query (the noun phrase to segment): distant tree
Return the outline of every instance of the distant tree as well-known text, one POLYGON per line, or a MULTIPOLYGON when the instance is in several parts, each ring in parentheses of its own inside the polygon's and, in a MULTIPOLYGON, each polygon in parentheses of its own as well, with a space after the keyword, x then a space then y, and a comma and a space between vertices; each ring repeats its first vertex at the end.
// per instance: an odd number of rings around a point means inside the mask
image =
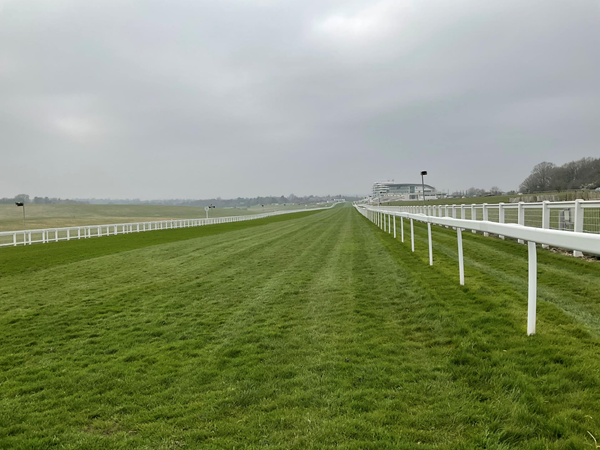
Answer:
POLYGON ((485 190, 478 188, 472 187, 468 189, 467 190, 465 194, 466 197, 480 197, 484 195, 485 195, 486 191, 485 190))
POLYGON ((14 201, 17 202, 29 203, 30 202, 30 198, 29 195, 25 194, 19 194, 14 197, 14 201))
POLYGON ((579 160, 570 162, 560 166, 556 166, 552 163, 547 162, 543 162, 535 166, 530 175, 521 183, 520 188, 521 192, 528 193, 547 191, 557 191, 579 189, 592 189, 600 186, 600 158, 596 159, 592 158, 584 158, 579 160))
POLYGON ((496 196, 501 195, 502 193, 501 189, 499 187, 495 186, 494 185, 491 189, 490 187, 490 194, 496 196))
POLYGON ((552 187, 554 171, 556 167, 553 163, 547 162, 543 162, 536 165, 529 176, 521 183, 520 188, 521 192, 528 193, 541 192, 550 190, 552 187))

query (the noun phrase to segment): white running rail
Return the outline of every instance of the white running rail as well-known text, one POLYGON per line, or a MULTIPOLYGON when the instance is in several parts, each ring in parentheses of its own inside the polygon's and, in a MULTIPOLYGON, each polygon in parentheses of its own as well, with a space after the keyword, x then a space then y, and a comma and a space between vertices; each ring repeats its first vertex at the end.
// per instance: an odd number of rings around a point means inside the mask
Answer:
POLYGON ((177 219, 157 221, 114 224, 94 225, 54 228, 0 232, 0 247, 26 245, 96 237, 169 229, 184 228, 244 221, 260 219, 277 215, 329 209, 336 205, 335 204, 325 207, 284 211, 278 211, 257 214, 203 219, 177 219))
MULTIPOLYGON (((590 201, 576 200, 574 201, 548 202, 550 201, 528 203, 522 202, 517 203, 441 205, 413 206, 386 206, 387 209, 436 217, 447 217, 464 219, 517 224, 537 228, 600 234, 600 200, 594 200, 590 201)), ((574 256, 581 256, 580 251, 575 251, 574 256)))
MULTIPOLYGON (((498 223, 487 220, 481 220, 457 218, 446 215, 427 215, 420 212, 405 212, 393 207, 378 207, 355 204, 357 211, 380 227, 384 231, 392 233, 396 239, 396 218, 400 218, 401 241, 404 242, 404 219, 410 220, 411 248, 414 253, 414 230, 413 221, 428 223, 428 235, 429 263, 433 266, 433 253, 431 224, 454 228, 457 232, 459 275, 460 284, 464 286, 464 267, 462 231, 469 230, 487 235, 491 234, 517 239, 521 242, 528 242, 528 248, 529 276, 527 335, 535 334, 536 322, 537 280, 537 256, 536 243, 549 246, 600 255, 600 234, 585 233, 579 230, 572 231, 558 230, 547 228, 539 228, 513 223, 498 223)), ((424 208, 422 207, 401 207, 405 208, 424 208)))

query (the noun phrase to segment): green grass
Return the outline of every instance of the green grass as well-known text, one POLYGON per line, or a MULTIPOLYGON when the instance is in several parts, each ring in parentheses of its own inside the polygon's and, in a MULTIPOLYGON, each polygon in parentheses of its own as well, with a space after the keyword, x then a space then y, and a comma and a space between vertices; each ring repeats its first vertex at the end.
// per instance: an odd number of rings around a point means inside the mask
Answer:
MULTIPOLYGON (((177 219, 206 218, 206 213, 203 207, 196 207, 151 205, 101 205, 79 204, 26 204, 26 225, 28 229, 40 229, 44 228, 123 223, 177 219)), ((209 211, 210 217, 219 217, 252 214, 282 210, 290 210, 305 209, 304 205, 267 205, 263 207, 258 206, 247 208, 216 208, 209 211)), ((23 226, 22 209, 12 204, 0 204, 0 231, 8 231, 21 230, 23 226)), ((309 205, 308 208, 312 208, 324 205, 309 205)))
MULTIPOLYGON (((502 202, 509 203, 511 198, 515 197, 515 195, 511 196, 493 196, 483 197, 461 198, 452 198, 444 199, 428 200, 427 203, 431 205, 460 204, 465 204, 469 205, 474 204, 480 204, 484 203, 495 204, 502 202)), ((395 206, 423 206, 422 198, 420 201, 399 201, 385 202, 384 205, 395 206)))
POLYGON ((526 337, 526 254, 525 246, 464 233, 468 286, 459 287, 453 232, 434 226, 434 267, 427 265, 425 230, 417 225, 416 252, 381 231, 349 207, 319 212, 213 227, 219 233, 205 234, 212 227, 156 232, 0 250, 0 315, 0 449, 225 448, 464 449, 552 449, 593 448, 591 434, 600 435, 600 347, 598 322, 600 282, 597 264, 540 251, 540 297, 537 336, 526 337), (121 248, 127 240, 155 234, 154 243, 121 248), (9 268, 23 254, 18 272, 9 268), (201 233, 177 238, 183 231, 201 233), (94 253, 94 244, 105 248, 94 253))

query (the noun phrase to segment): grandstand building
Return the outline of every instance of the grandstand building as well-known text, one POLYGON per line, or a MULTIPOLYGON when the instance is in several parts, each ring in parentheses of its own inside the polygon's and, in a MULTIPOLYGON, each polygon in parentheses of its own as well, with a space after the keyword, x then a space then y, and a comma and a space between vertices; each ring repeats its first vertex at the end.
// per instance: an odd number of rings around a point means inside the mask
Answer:
MULTIPOLYGON (((410 183, 380 182, 373 183, 372 199, 378 201, 400 201, 423 200, 423 188, 422 184, 410 183)), ((425 200, 434 200, 440 198, 441 194, 436 191, 435 187, 425 184, 425 200)))

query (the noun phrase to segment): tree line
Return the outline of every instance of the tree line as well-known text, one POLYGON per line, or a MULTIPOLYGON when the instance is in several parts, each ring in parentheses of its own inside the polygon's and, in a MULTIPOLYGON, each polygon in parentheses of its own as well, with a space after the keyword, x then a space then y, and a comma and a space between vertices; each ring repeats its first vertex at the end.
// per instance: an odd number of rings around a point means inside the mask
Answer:
POLYGON ((558 166, 550 162, 543 162, 536 165, 529 176, 520 184, 520 191, 524 193, 534 193, 586 189, 595 189, 600 187, 600 158, 583 158, 579 160, 574 161, 558 166))
POLYGON ((17 202, 21 202, 29 204, 33 203, 34 204, 81 204, 86 202, 68 199, 55 198, 43 197, 34 197, 32 200, 28 194, 19 194, 13 197, 6 197, 0 198, 0 204, 12 204, 17 202))
POLYGON ((100 199, 66 199, 42 197, 34 197, 32 200, 28 194, 20 194, 16 196, 9 198, 8 197, 0 198, 0 204, 11 204, 15 202, 31 203, 36 204, 109 204, 132 205, 158 205, 181 206, 202 207, 212 205, 221 208, 225 207, 244 208, 255 206, 278 204, 312 204, 322 202, 330 202, 335 198, 344 198, 349 201, 359 200, 359 197, 338 195, 334 196, 329 195, 321 196, 317 195, 299 196, 292 194, 288 196, 262 196, 250 198, 239 197, 234 199, 223 199, 219 197, 208 199, 178 199, 156 200, 124 199, 112 199, 108 198, 100 199))

